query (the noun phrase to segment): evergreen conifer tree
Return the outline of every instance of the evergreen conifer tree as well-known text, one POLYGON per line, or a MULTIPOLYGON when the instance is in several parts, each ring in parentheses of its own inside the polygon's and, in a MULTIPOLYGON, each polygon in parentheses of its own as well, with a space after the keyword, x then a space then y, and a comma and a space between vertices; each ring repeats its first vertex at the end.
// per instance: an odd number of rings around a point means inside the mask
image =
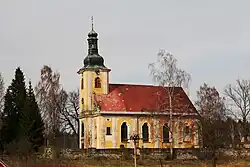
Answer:
POLYGON ((4 118, 2 123, 3 125, 0 132, 1 144, 7 147, 11 145, 18 148, 23 144, 20 145, 20 142, 24 143, 31 144, 31 149, 38 152, 38 148, 44 144, 44 138, 43 134, 44 130, 44 125, 35 97, 32 87, 31 82, 29 82, 29 86, 27 91, 26 91, 24 75, 20 68, 18 67, 15 72, 15 77, 12 81, 11 85, 7 89, 4 99, 5 100, 4 107, 3 116, 4 118))
POLYGON ((18 116, 15 108, 14 107, 13 99, 11 89, 10 91, 10 86, 7 90, 7 91, 4 98, 5 102, 4 104, 3 119, 1 133, 2 144, 4 145, 9 143, 15 139, 16 137, 17 132, 17 128, 18 116))
POLYGON ((24 110, 26 99, 26 94, 25 81, 23 73, 20 68, 21 67, 18 67, 15 72, 15 77, 12 81, 11 85, 9 86, 5 95, 5 99, 3 115, 4 115, 2 132, 5 145, 6 144, 8 144, 13 141, 17 141, 22 137, 23 133, 23 128, 21 128, 20 121, 20 117, 21 119, 23 112, 24 114, 24 110))
POLYGON ((40 112, 38 105, 35 98, 34 92, 32 88, 31 82, 29 82, 29 86, 27 92, 26 104, 25 108, 25 112, 23 121, 23 125, 26 131, 26 133, 25 133, 28 139, 32 146, 32 148, 34 151, 38 151, 38 148, 42 146, 44 143, 44 125, 40 112))

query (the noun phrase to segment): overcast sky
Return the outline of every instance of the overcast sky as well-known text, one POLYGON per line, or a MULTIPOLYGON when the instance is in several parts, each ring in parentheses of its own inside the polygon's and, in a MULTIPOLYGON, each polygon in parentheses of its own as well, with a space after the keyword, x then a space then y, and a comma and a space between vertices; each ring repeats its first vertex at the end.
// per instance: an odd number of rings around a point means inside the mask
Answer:
POLYGON ((31 79, 34 86, 38 81, 41 67, 46 64, 51 66, 53 70, 60 72, 63 86, 68 90, 76 89, 79 85, 77 70, 82 66, 82 62, 87 53, 87 35, 91 28, 90 17, 94 15, 94 26, 99 35, 99 53, 104 57, 106 66, 112 69, 111 78, 111 83, 124 83, 153 84, 149 74, 148 63, 155 61, 158 49, 165 49, 173 53, 178 61, 178 66, 190 73, 192 77, 190 92, 191 99, 195 99, 196 92, 204 82, 217 87, 221 92, 228 83, 234 83, 237 78, 250 78, 250 9, 249 11, 250 1, 237 0, 212 0, 208 1, 194 0, 135 0, 101 0, 97 1, 73 0, 0 0, 0 72, 3 73, 7 87, 13 77, 15 69, 20 66, 25 74, 27 80, 31 79))

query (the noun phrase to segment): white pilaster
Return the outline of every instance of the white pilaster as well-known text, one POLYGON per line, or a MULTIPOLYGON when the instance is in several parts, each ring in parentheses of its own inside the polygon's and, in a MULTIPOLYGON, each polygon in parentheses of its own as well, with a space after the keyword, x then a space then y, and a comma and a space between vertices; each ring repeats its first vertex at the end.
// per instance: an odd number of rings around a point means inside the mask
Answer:
POLYGON ((115 148, 117 147, 117 136, 116 138, 117 134, 117 119, 118 118, 114 117, 110 120, 112 120, 112 136, 113 138, 112 143, 112 147, 115 148))
POLYGON ((137 133, 137 118, 134 118, 133 121, 132 125, 133 124, 132 126, 133 130, 132 128, 133 133, 137 133))
POLYGON ((81 142, 82 136, 81 137, 82 134, 82 128, 81 123, 82 125, 82 119, 80 119, 79 122, 79 148, 82 149, 82 140, 81 142))
POLYGON ((95 132, 96 134, 95 128, 96 124, 95 126, 95 122, 94 118, 91 118, 92 122, 91 120, 92 124, 91 128, 92 130, 92 135, 91 133, 92 137, 92 148, 96 148, 95 141, 95 132))
POLYGON ((108 72, 103 72, 103 79, 102 84, 104 87, 104 94, 108 94, 108 83, 109 85, 108 80, 108 76, 107 78, 108 72))
POLYGON ((100 142, 100 147, 98 147, 102 149, 105 148, 105 126, 103 117, 100 117, 99 124, 100 122, 100 135, 99 133, 100 140, 99 138, 100 142))
POLYGON ((87 92, 88 96, 88 109, 91 110, 92 110, 92 98, 93 89, 92 85, 93 87, 92 81, 93 83, 92 78, 92 73, 89 73, 88 80, 88 94, 87 92))
POLYGON ((96 122, 97 130, 96 128, 97 132, 96 131, 97 135, 96 137, 97 137, 96 141, 97 139, 97 143, 96 148, 99 148, 100 146, 100 125, 101 127, 100 122, 100 117, 97 117, 96 122))
MULTIPOLYGON (((129 140, 132 133, 132 129, 131 125, 128 124, 127 127, 127 136, 129 140)), ((130 139, 129 141, 128 139, 129 145, 128 144, 129 148, 133 148, 133 143, 130 139)))
POLYGON ((89 132, 89 136, 88 134, 89 138, 89 148, 91 148, 93 144, 92 141, 92 135, 93 137, 92 133, 93 133, 92 129, 93 121, 92 123, 92 118, 89 118, 89 127, 88 128, 89 132))

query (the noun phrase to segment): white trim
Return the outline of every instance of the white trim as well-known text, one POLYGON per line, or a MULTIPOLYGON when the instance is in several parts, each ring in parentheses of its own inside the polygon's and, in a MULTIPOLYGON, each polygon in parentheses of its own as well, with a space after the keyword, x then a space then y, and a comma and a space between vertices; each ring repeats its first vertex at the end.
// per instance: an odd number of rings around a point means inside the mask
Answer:
MULTIPOLYGON (((169 115, 169 113, 167 112, 147 112, 135 111, 131 112, 130 110, 130 112, 124 111, 100 111, 101 114, 112 114, 119 115, 117 114, 122 115, 122 114, 129 115, 169 115)), ((173 115, 177 115, 192 116, 196 116, 199 114, 195 113, 172 113, 173 115)))

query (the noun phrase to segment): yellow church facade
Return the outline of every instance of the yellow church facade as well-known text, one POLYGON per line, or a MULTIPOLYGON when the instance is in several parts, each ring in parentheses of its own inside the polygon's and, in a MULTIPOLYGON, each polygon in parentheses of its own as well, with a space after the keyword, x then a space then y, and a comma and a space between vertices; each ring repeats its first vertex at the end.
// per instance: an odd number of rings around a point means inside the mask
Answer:
POLYGON ((84 149, 92 148, 101 149, 133 148, 135 146, 130 137, 136 134, 140 137, 137 144, 137 148, 169 148, 171 143, 174 148, 198 148, 200 144, 199 135, 199 122, 197 112, 195 108, 182 88, 177 86, 174 90, 173 117, 171 123, 170 121, 168 90, 160 86, 144 85, 116 84, 109 83, 110 69, 105 66, 103 57, 99 56, 97 38, 98 34, 94 31, 92 25, 92 29, 88 36, 88 54, 84 60, 84 66, 78 72, 80 79, 80 91, 79 104, 80 108, 79 129, 79 148, 84 149))

